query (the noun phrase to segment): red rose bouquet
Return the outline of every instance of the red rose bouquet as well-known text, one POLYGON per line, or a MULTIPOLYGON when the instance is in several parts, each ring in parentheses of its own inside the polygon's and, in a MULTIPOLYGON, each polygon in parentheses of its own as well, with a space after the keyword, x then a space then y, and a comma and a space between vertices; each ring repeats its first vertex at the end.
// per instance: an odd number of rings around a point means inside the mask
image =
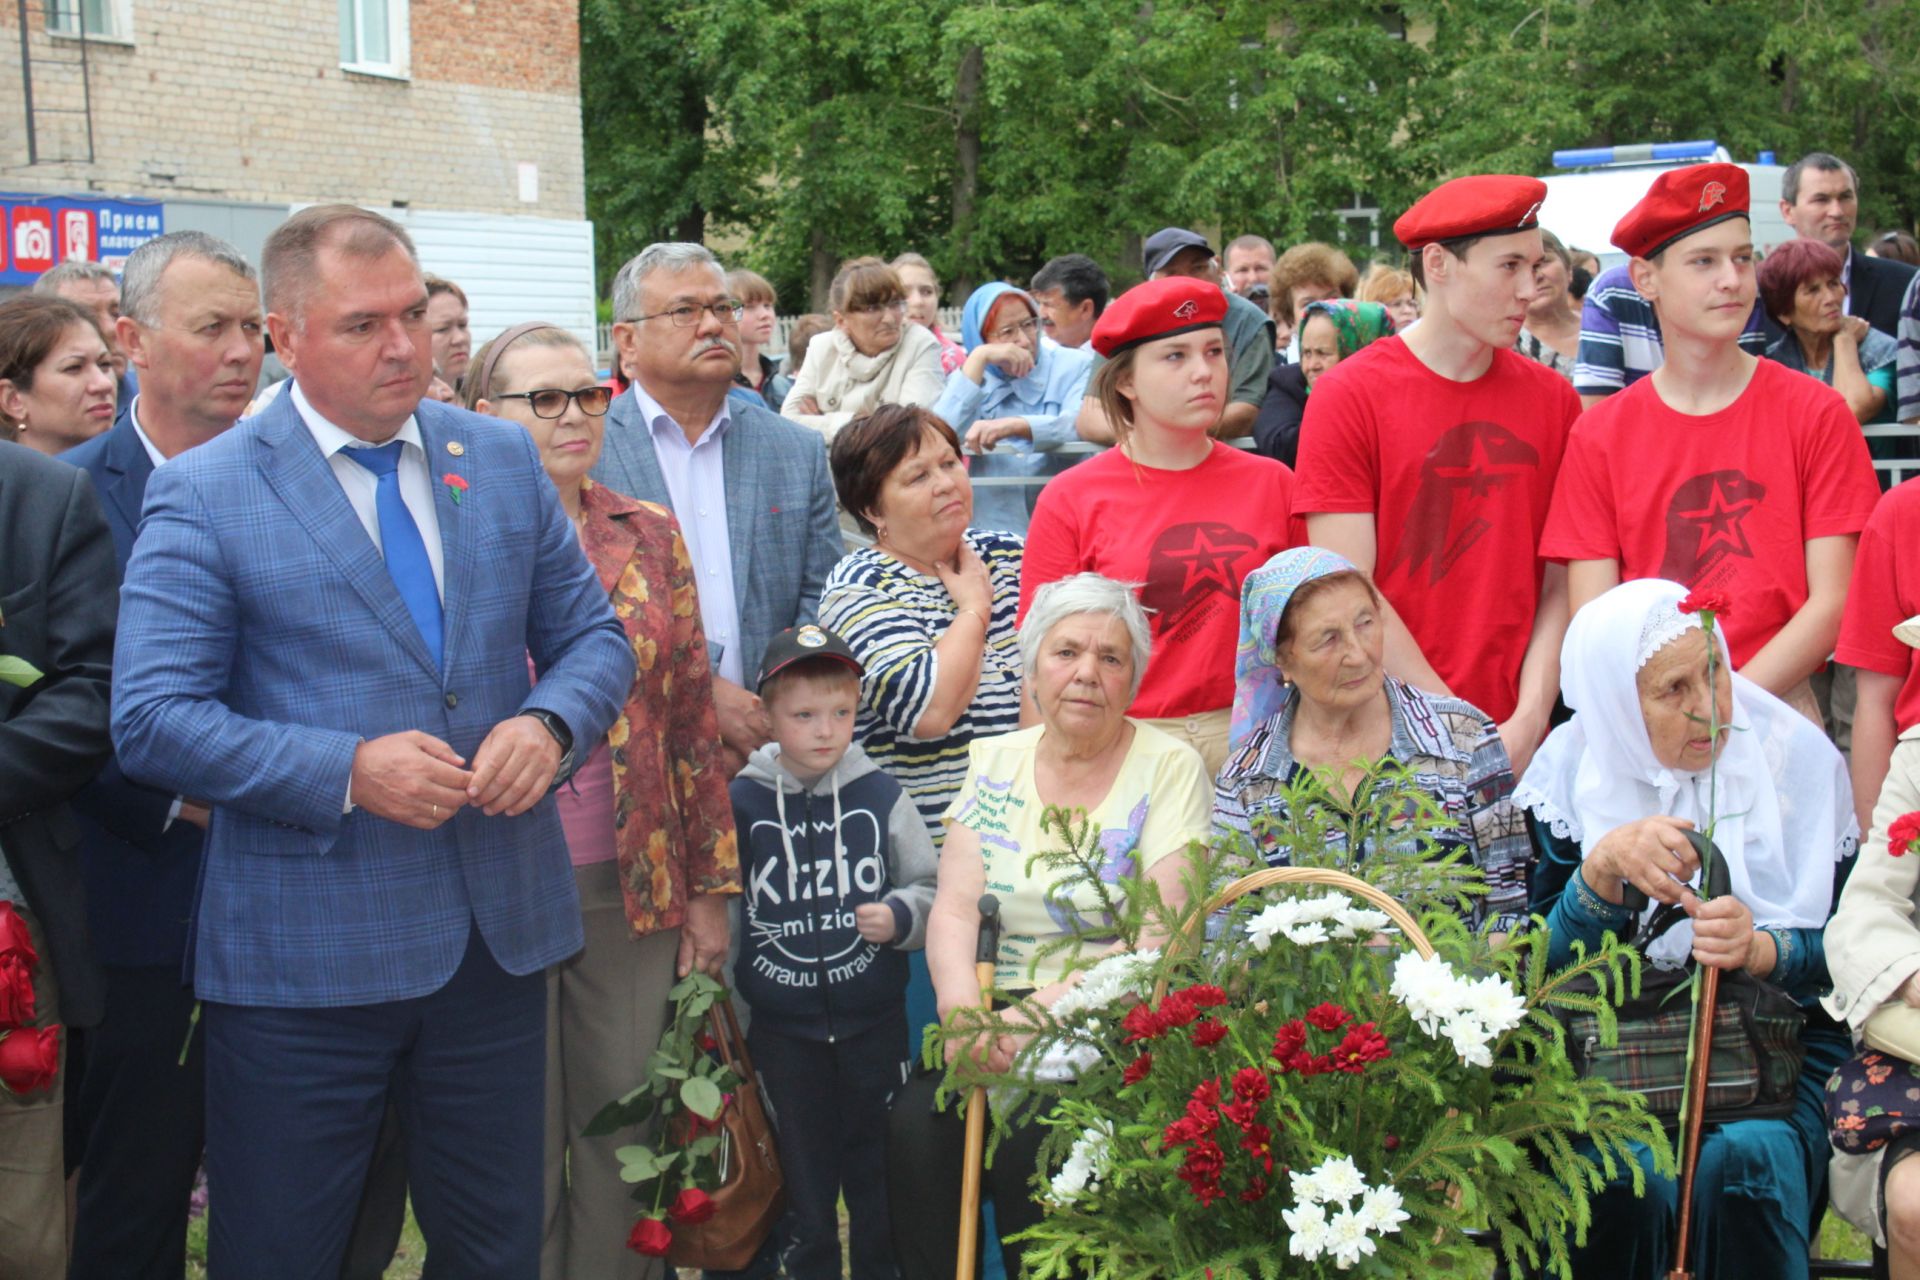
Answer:
POLYGON ((35 1027, 36 1005, 33 980, 40 961, 27 926, 11 902, 0 900, 0 1087, 18 1095, 49 1087, 57 1073, 59 1058, 59 1026, 35 1027))
POLYGON ((721 1183, 717 1157, 724 1139, 719 1122, 739 1081, 713 1053, 714 1043, 707 1030, 708 1012, 727 990, 705 974, 693 973, 670 991, 674 1014, 646 1068, 644 1081, 633 1091, 603 1108, 585 1131, 587 1136, 606 1136, 634 1126, 647 1126, 646 1140, 617 1148, 624 1180, 634 1186, 633 1198, 646 1207, 627 1240, 629 1247, 647 1256, 668 1257, 675 1226, 694 1226, 710 1220, 717 1209, 709 1191, 721 1183))

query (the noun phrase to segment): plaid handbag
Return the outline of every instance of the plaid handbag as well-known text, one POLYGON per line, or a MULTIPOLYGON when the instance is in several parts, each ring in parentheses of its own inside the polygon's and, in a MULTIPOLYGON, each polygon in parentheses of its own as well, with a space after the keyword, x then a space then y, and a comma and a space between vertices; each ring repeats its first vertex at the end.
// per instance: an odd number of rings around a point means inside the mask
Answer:
MULTIPOLYGON (((1739 969, 1722 971, 1715 1013, 1704 1118, 1706 1123, 1788 1116, 1795 1108, 1797 1082, 1806 1056, 1802 1036, 1807 1013, 1784 991, 1739 969)), ((1686 1074, 1692 1004, 1687 988, 1695 966, 1665 970, 1643 963, 1640 992, 1618 1005, 1618 1039, 1606 1044, 1597 1015, 1574 1012, 1561 1015, 1569 1057, 1580 1077, 1598 1077, 1642 1096, 1649 1111, 1670 1128, 1677 1128, 1686 1074)), ((1681 908, 1669 904, 1655 913, 1638 945, 1642 952, 1686 916, 1681 908)), ((1725 858, 1715 853, 1713 893, 1724 894, 1725 858)), ((1624 941, 1634 942, 1641 899, 1624 941)), ((1688 833, 1698 847, 1706 844, 1703 835, 1688 833)), ((1583 989, 1594 995, 1598 987, 1588 982, 1583 989)))

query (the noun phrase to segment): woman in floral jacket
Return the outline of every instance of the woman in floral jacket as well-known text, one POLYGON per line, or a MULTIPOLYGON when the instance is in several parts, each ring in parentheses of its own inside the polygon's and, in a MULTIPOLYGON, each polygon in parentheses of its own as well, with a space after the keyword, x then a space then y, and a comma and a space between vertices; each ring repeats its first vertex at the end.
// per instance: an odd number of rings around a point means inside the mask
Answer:
POLYGON ((542 1273, 551 1276, 640 1278, 653 1262, 624 1247, 632 1214, 614 1149, 627 1139, 582 1137, 595 1112, 636 1085, 666 1021, 670 986, 696 966, 718 977, 727 953, 726 896, 740 892, 740 873, 727 779, 716 763, 717 726, 709 665, 688 553, 671 512, 592 484, 587 475, 600 453, 609 398, 576 338, 557 326, 534 324, 509 328, 476 354, 466 387, 470 406, 527 428, 634 649, 637 674, 624 709, 603 743, 575 745, 573 774, 557 795, 584 914, 585 949, 548 973, 547 1218, 542 1273))

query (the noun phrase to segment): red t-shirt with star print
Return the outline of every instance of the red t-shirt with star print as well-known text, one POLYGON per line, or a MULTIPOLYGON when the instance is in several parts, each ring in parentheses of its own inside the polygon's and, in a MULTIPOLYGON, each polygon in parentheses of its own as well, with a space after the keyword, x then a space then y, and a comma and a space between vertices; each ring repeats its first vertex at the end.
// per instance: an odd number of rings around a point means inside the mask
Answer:
POLYGON ((1450 691, 1500 722, 1512 715, 1539 599, 1542 571, 1537 549, 1570 426, 1580 413, 1580 400, 1563 377, 1512 350, 1495 350, 1487 371, 1470 382, 1453 381, 1429 369, 1398 336, 1374 342, 1320 377, 1307 400, 1297 460, 1296 514, 1363 513, 1374 516, 1376 539, 1375 581, 1450 691))
POLYGON ((1661 399, 1650 376, 1588 410, 1573 431, 1540 551, 1559 561, 1615 559, 1623 580, 1657 577, 1724 593, 1732 604, 1722 623, 1736 668, 1743 665, 1785 625, 1809 597, 1804 546, 1810 539, 1860 533, 1880 496, 1861 429, 1839 394, 1815 378, 1761 358, 1746 389, 1725 409, 1706 415, 1679 414, 1661 399))
POLYGON ((1217 442, 1199 466, 1179 471, 1140 466, 1119 449, 1110 449, 1052 479, 1042 491, 1029 524, 1021 577, 1020 618, 1023 623, 1038 587, 1077 573, 1096 572, 1122 582, 1141 584, 1138 595, 1149 611, 1153 648, 1144 680, 1128 714, 1138 718, 1187 716, 1231 707, 1243 579, 1272 556, 1300 542, 1290 518, 1295 476, 1283 463, 1217 442))

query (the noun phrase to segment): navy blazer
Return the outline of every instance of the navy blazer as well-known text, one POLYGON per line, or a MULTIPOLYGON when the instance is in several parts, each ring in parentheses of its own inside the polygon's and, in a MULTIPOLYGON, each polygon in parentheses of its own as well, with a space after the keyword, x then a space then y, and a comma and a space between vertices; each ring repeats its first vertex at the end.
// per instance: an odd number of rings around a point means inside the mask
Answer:
POLYGON ((1866 318, 1872 328, 1897 338, 1901 307, 1905 292, 1916 271, 1915 267, 1897 260, 1872 257, 1853 247, 1850 252, 1848 313, 1866 318))
POLYGON ((113 647, 117 584, 110 537, 92 487, 78 470, 10 442, 0 442, 0 653, 26 660, 46 677, 27 690, 0 681, 0 849, 43 931, 45 956, 59 985, 61 1022, 82 1028, 97 1024, 103 1010, 103 987, 86 935, 84 892, 76 852, 78 836, 67 801, 96 773, 111 750, 107 730, 108 684, 113 647))
MULTIPOLYGON (((740 659, 745 680, 751 686, 769 640, 784 629, 815 620, 826 577, 846 552, 824 445, 819 433, 737 398, 728 402, 731 423, 722 444, 732 574, 740 625, 740 659)), ((602 454, 591 475, 595 482, 629 497, 673 508, 650 430, 641 417, 634 395, 629 391, 618 396, 608 414, 602 454)))
MULTIPOLYGON (((167 822, 175 796, 128 780, 115 756, 72 802, 81 837, 80 853, 87 900, 87 917, 95 956, 104 966, 178 966, 185 955, 188 925, 199 868, 204 833, 190 822, 167 822)), ((112 429, 62 454, 61 459, 87 472, 112 535, 117 564, 123 576, 132 553, 147 483, 155 470, 124 405, 112 429)))
POLYGON ((113 686, 114 741, 129 777, 213 805, 189 960, 202 999, 282 1008, 372 1004, 431 994, 453 975, 476 927, 496 962, 511 974, 530 974, 579 950, 583 929, 570 861, 551 794, 520 817, 488 816, 469 806, 432 832, 413 829, 360 810, 342 814, 358 743, 409 729, 433 734, 468 760, 498 722, 537 707, 560 716, 579 745, 600 740, 629 696, 635 656, 526 433, 514 425, 427 400, 417 407, 444 554, 444 659, 436 664, 367 532, 288 394, 257 416, 172 461, 148 480, 141 532, 126 574, 113 686), (530 689, 528 655, 540 675, 530 689))

